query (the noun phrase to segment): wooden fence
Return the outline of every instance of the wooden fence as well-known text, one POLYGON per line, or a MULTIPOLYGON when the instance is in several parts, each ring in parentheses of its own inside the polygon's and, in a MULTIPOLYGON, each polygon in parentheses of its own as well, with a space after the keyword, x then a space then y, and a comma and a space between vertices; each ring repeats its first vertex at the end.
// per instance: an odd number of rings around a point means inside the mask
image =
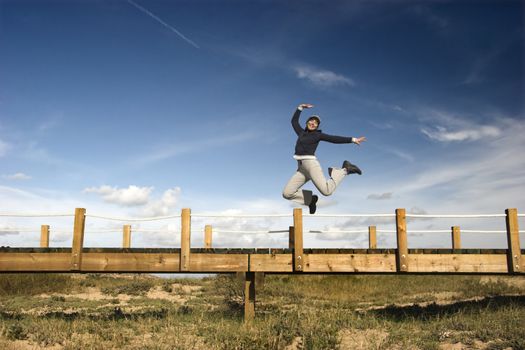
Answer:
POLYGON ((243 273, 245 286, 245 317, 249 320, 255 313, 255 284, 266 273, 285 273, 292 274, 315 273, 366 273, 401 274, 412 273, 485 274, 502 274, 525 275, 525 259, 521 259, 524 252, 520 247, 517 209, 505 210, 507 249, 461 249, 460 230, 458 226, 451 227, 451 249, 409 249, 407 235, 407 215, 405 209, 395 209, 397 247, 393 249, 377 249, 376 226, 369 226, 369 249, 308 249, 303 247, 303 210, 297 207, 293 212, 293 226, 289 227, 289 248, 219 249, 212 247, 213 228, 209 225, 204 226, 204 248, 191 248, 191 209, 181 209, 181 248, 131 248, 132 231, 130 225, 123 225, 123 248, 84 248, 86 212, 85 208, 76 208, 75 213, 72 244, 71 248, 49 248, 50 226, 41 225, 40 248, 22 248, 0 247, 0 272, 66 272, 91 273, 95 272, 187 273, 243 273))

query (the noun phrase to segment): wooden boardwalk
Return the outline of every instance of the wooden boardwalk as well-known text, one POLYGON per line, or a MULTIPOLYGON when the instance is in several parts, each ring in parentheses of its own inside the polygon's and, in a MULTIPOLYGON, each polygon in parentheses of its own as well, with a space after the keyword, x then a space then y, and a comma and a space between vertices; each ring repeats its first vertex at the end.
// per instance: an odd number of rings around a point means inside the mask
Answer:
POLYGON ((191 214, 190 209, 183 209, 181 215, 181 247, 164 249, 150 248, 130 248, 130 226, 124 226, 123 248, 87 248, 83 247, 86 210, 78 207, 75 212, 72 248, 49 248, 49 227, 42 226, 40 248, 22 248, 0 247, 0 273, 42 272, 107 273, 245 273, 245 317, 252 318, 255 308, 255 279, 266 273, 279 273, 296 274, 313 273, 326 274, 338 273, 349 274, 364 273, 405 274, 409 273, 422 274, 509 274, 525 276, 525 259, 521 259, 525 252, 520 247, 517 209, 506 209, 507 249, 460 249, 459 227, 451 227, 452 249, 409 249, 407 242, 406 214, 404 209, 396 209, 396 227, 397 247, 393 249, 376 249, 375 227, 369 229, 370 249, 304 249, 303 244, 303 217, 301 209, 293 209, 294 226, 289 227, 289 246, 285 249, 266 248, 248 249, 217 249, 211 247, 211 228, 206 226, 205 248, 190 248, 191 214))

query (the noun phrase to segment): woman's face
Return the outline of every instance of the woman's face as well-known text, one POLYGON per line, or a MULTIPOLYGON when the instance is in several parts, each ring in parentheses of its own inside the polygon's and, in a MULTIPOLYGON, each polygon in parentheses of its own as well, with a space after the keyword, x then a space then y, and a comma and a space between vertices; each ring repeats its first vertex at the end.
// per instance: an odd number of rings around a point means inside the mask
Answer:
POLYGON ((307 123, 307 129, 310 131, 314 131, 318 128, 318 124, 317 120, 313 119, 310 119, 307 123))

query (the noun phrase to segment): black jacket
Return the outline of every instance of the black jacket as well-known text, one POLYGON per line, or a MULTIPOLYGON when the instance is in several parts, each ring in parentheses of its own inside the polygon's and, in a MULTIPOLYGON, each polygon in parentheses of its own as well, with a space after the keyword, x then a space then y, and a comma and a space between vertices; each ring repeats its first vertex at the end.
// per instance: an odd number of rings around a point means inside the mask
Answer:
POLYGON ((295 155, 314 155, 317 147, 320 141, 325 141, 333 143, 352 143, 352 137, 346 137, 330 135, 322 133, 319 129, 311 132, 306 129, 304 129, 300 126, 299 121, 301 110, 297 109, 294 114, 291 121, 293 127, 298 137, 295 147, 295 155))

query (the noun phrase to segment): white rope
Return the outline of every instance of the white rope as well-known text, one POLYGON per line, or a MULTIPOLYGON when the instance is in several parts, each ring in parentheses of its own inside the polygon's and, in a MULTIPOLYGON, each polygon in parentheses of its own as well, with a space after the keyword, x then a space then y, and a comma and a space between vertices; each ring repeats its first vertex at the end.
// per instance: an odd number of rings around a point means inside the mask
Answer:
MULTIPOLYGON (((292 217, 291 214, 219 214, 205 214, 197 213, 190 215, 195 218, 277 218, 292 217)), ((507 214, 473 214, 469 215, 449 214, 441 215, 443 214, 406 214, 406 217, 417 218, 488 218, 505 217, 507 214)), ((148 221, 163 220, 182 217, 181 215, 161 216, 156 217, 134 218, 129 218, 115 217, 91 214, 86 214, 87 217, 119 221, 148 221)), ((356 217, 394 217, 397 215, 388 213, 386 214, 304 214, 303 217, 333 218, 356 217)), ((67 213, 0 213, 0 217, 71 217, 75 214, 67 213)), ((525 214, 518 214, 519 217, 525 217, 525 214)))
MULTIPOLYGON (((460 232, 463 233, 495 233, 499 234, 506 233, 506 231, 498 230, 465 230, 461 229, 460 232)), ((407 230, 407 233, 450 233, 453 231, 449 230, 407 230)), ((377 233, 397 233, 397 231, 395 230, 376 230, 377 233)), ((519 231, 519 233, 525 233, 525 231, 519 231)))
POLYGON ((462 215, 455 214, 447 215, 440 215, 434 214, 436 215, 418 214, 406 214, 406 217, 417 218, 493 218, 506 217, 506 215, 504 214, 482 214, 462 215))
MULTIPOLYGON (((503 230, 466 230, 460 229, 461 233, 495 233, 502 234, 507 232, 503 230)), ((520 231, 521 234, 524 231, 520 231)))
POLYGON ((65 213, 16 213, 0 213, 0 217, 73 217, 74 215, 75 214, 65 213))
POLYGON ((197 218, 267 218, 274 217, 272 218, 281 217, 281 218, 286 217, 290 218, 293 216, 290 214, 240 214, 236 215, 226 214, 191 214, 192 217, 197 218))
POLYGON ((336 234, 340 233, 344 234, 351 233, 368 233, 368 230, 353 230, 335 231, 331 231, 315 230, 311 230, 307 232, 309 233, 326 234, 336 234))
POLYGON ((453 232, 449 229, 450 230, 419 230, 416 229, 412 230, 407 230, 408 235, 409 234, 412 233, 449 233, 453 232))
POLYGON ((310 217, 329 218, 335 218, 354 217, 394 217, 397 215, 393 214, 305 214, 302 216, 306 217, 310 217))
MULTIPOLYGON (((165 230, 159 229, 155 230, 149 229, 151 230, 141 229, 132 230, 134 229, 131 230, 132 234, 153 233, 167 233, 180 234, 180 230, 165 230)), ((191 233, 194 233, 194 231, 191 231, 191 233)))
POLYGON ((243 234, 264 234, 283 233, 287 233, 290 231, 288 230, 279 230, 259 231, 243 231, 223 230, 215 230, 212 232, 217 233, 224 233, 243 234))
POLYGON ((166 220, 170 219, 179 218, 181 217, 181 215, 161 216, 157 217, 135 218, 130 218, 114 217, 98 215, 90 214, 86 214, 86 217, 109 220, 118 221, 124 221, 122 222, 131 221, 136 222, 145 221, 149 221, 166 220))

